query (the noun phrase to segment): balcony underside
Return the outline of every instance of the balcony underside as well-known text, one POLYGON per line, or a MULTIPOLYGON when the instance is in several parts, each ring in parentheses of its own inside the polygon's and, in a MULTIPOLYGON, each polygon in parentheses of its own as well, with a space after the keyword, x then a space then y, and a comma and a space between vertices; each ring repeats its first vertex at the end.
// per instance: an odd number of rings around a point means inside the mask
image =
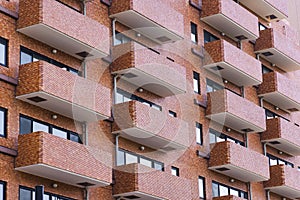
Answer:
MULTIPOLYGON (((85 59, 90 60, 98 58, 102 58, 107 56, 107 53, 101 51, 86 44, 51 27, 46 25, 46 24, 41 23, 39 24, 34 25, 24 28, 18 29, 18 31, 28 36, 48 45, 53 47, 54 48, 62 51, 70 55, 79 59, 85 59), (87 54, 84 56, 79 56, 83 54, 87 54)), ((110 41, 103 41, 103 46, 107 43, 110 41)))
POLYGON ((253 40, 257 39, 257 36, 251 32, 247 30, 235 22, 230 19, 226 16, 222 14, 217 14, 209 16, 202 18, 201 19, 201 20, 210 25, 221 32, 225 33, 227 36, 237 41, 240 39, 237 39, 242 37, 244 39, 253 40))
POLYGON ((245 182, 259 182, 268 180, 268 178, 264 177, 259 175, 254 172, 251 172, 247 170, 237 166, 230 164, 224 164, 226 165, 212 166, 208 168, 218 173, 220 173, 238 180, 245 182))
POLYGON ((300 190, 297 190, 293 188, 286 186, 277 186, 273 187, 267 187, 264 189, 269 190, 272 192, 280 195, 281 196, 287 197, 293 199, 299 198, 300 196, 300 190))
POLYGON ((221 113, 206 115, 206 117, 218 123, 227 127, 229 127, 237 131, 242 133, 247 132, 260 132, 264 131, 264 129, 253 124, 249 122, 244 119, 238 117, 230 113, 224 112, 222 113, 221 113))
POLYGON ((183 39, 183 37, 168 29, 156 23, 133 10, 129 10, 127 11, 126 11, 111 15, 110 17, 115 19, 126 26, 131 28, 152 40, 160 44, 171 43, 183 39))
POLYGON ((107 186, 111 183, 109 183, 92 178, 78 174, 65 170, 55 167, 44 164, 35 164, 33 165, 15 168, 16 170, 34 175, 52 180, 58 181, 64 183, 78 187, 82 187, 83 188, 84 186, 77 183, 86 183, 93 184, 90 186, 95 187, 102 187, 107 186))
MULTIPOLYGON (((296 102, 288 97, 278 92, 270 92, 272 93, 268 93, 259 95, 261 98, 262 96, 264 100, 288 112, 300 111, 300 104, 296 102)), ((291 87, 290 89, 292 89, 291 87)))
POLYGON ((120 199, 128 200, 132 199, 147 200, 163 200, 164 198, 157 197, 152 195, 149 195, 149 194, 137 191, 135 191, 133 192, 124 193, 120 194, 114 195, 114 197, 123 197, 120 199), (134 198, 135 197, 137 198, 134 198))
POLYGON ((255 51, 256 54, 260 54, 260 58, 261 57, 276 65, 279 68, 287 72, 299 70, 300 68, 300 63, 294 60, 277 49, 275 48, 267 48, 269 49, 258 50, 260 51, 255 51), (265 52, 268 56, 263 55, 265 52))
POLYGON ((294 143, 283 138, 273 138, 275 139, 263 140, 261 141, 263 142, 267 142, 269 146, 271 146, 290 155, 295 156, 300 156, 300 146, 294 143))
POLYGON ((219 63, 215 63, 207 65, 204 66, 205 69, 223 78, 224 79, 228 80, 238 86, 244 86, 257 85, 261 84, 262 81, 261 81, 250 76, 238 69, 232 65, 226 62, 217 62, 219 63), (216 70, 217 65, 218 66, 224 68, 221 70, 216 70))
POLYGON ((18 99, 26 102, 33 105, 38 106, 44 109, 49 110, 54 112, 81 122, 90 122, 102 120, 108 118, 108 116, 103 115, 92 110, 79 105, 74 103, 69 102, 63 99, 47 93, 40 91, 41 92, 36 92, 28 94, 22 95, 15 97, 18 99), (34 98, 31 101, 30 98, 34 98), (41 102, 36 102, 39 101, 41 102))
POLYGON ((162 137, 136 127, 132 127, 134 128, 130 128, 120 131, 116 131, 112 133, 119 133, 121 137, 122 137, 140 144, 150 147, 154 149, 159 149, 163 151, 181 150, 187 147, 174 141, 172 141, 162 137))
POLYGON ((285 19, 287 16, 285 14, 281 12, 272 5, 264 0, 248 1, 250 0, 239 0, 239 2, 247 7, 264 19, 268 21, 285 19), (269 15, 273 15, 277 18, 270 19, 269 15))
POLYGON ((164 97, 185 93, 185 90, 182 89, 174 86, 166 82, 161 79, 159 79, 154 76, 150 75, 143 71, 136 68, 131 68, 123 70, 112 72, 115 74, 121 74, 122 76, 121 78, 126 81, 138 87, 144 88, 145 89, 159 96, 164 97))

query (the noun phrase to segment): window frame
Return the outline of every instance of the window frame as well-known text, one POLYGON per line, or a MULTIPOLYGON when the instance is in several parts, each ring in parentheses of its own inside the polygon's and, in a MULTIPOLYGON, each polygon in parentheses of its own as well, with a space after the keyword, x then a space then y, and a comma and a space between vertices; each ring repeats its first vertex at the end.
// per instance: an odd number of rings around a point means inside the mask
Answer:
MULTIPOLYGON (((19 196, 18 200, 22 200, 21 197, 21 189, 23 190, 30 191, 31 195, 31 200, 35 199, 34 198, 33 196, 35 195, 35 189, 28 187, 20 185, 19 186, 19 193, 18 191, 19 195, 17 196, 19 196)), ((48 192, 44 192, 44 195, 48 195, 50 200, 54 198, 58 198, 58 200, 75 200, 75 199, 59 195, 48 192)))
POLYGON ((214 92, 216 91, 225 89, 225 87, 219 84, 214 81, 211 80, 207 78, 206 81, 206 93, 214 92), (212 91, 210 91, 209 92, 208 87, 209 85, 212 89, 212 91))
POLYGON ((205 177, 199 176, 198 177, 198 187, 199 197, 201 200, 205 200, 206 198, 206 182, 205 177), (203 186, 202 184, 203 196, 201 196, 200 187, 200 180, 202 180, 203 186))
POLYGON ((6 108, 0 107, 0 112, 3 112, 4 116, 3 123, 4 128, 3 126, 3 133, 4 134, 0 133, 0 137, 6 138, 7 136, 7 116, 8 110, 6 108))
POLYGON ((269 160, 269 166, 273 166, 275 165, 271 165, 271 159, 275 160, 277 161, 277 165, 278 165, 282 164, 279 162, 283 162, 285 164, 283 165, 289 166, 293 168, 296 166, 292 163, 288 161, 287 161, 275 156, 268 153, 267 152, 267 156, 269 160))
POLYGON ((261 66, 262 68, 262 74, 266 74, 272 72, 273 72, 273 70, 262 64, 261 66))
POLYGON ((24 135, 29 133, 20 133, 21 129, 21 118, 23 118, 29 120, 30 120, 31 125, 30 129, 31 127, 30 133, 32 133, 33 131, 33 124, 34 122, 39 123, 48 127, 48 133, 53 135, 53 129, 56 129, 67 133, 67 138, 65 138, 55 135, 53 136, 56 136, 60 138, 66 139, 80 144, 83 144, 81 139, 78 133, 62 128, 55 125, 50 124, 34 118, 21 114, 19 116, 19 134, 24 135), (71 138, 70 136, 72 135, 76 135, 79 140, 77 141, 79 142, 69 139, 71 138))
POLYGON ((218 40, 220 40, 220 38, 219 38, 213 34, 204 29, 203 31, 204 37, 204 44, 218 40), (207 38, 208 37, 210 38, 207 38))
POLYGON ((175 176, 179 176, 178 177, 180 176, 179 169, 178 167, 172 166, 171 167, 171 174, 175 176), (175 174, 172 173, 175 172, 175 174))
POLYGON ((213 185, 215 184, 218 185, 218 196, 214 196, 213 192, 214 194, 213 190, 212 192, 213 197, 221 197, 220 194, 220 186, 227 188, 228 192, 228 195, 233 195, 230 192, 231 189, 237 191, 238 191, 238 197, 244 198, 247 199, 248 197, 248 192, 243 191, 239 189, 226 185, 215 181, 212 181, 212 191, 213 189, 213 185), (242 195, 243 193, 244 194, 243 196, 245 197, 242 197, 242 195))
MULTIPOLYGON (((6 189, 7 185, 7 182, 0 180, 0 185, 4 186, 3 187, 2 196, 3 196, 3 200, 6 200, 6 193, 7 187, 6 189)), ((1 192, 0 194, 1 196, 1 192)))
POLYGON ((211 139, 210 141, 210 145, 211 144, 219 143, 217 142, 217 138, 225 139, 223 140, 225 141, 231 141, 231 139, 233 143, 233 140, 235 144, 238 144, 245 147, 245 143, 237 139, 236 139, 224 134, 224 133, 217 131, 211 128, 209 128, 209 139, 211 135, 214 135, 215 137, 215 142, 213 143, 211 143, 211 139))
POLYGON ((2 37, 0 37, 0 44, 4 45, 4 63, 0 62, 0 65, 4 67, 8 67, 8 47, 9 43, 8 45, 9 41, 8 40, 2 37))
POLYGON ((200 74, 197 72, 193 71, 193 89, 195 94, 201 94, 200 83, 200 74), (197 82, 197 89, 198 91, 195 90, 195 82, 197 82))
POLYGON ((194 44, 198 44, 198 28, 196 23, 192 22, 190 22, 191 34, 191 40, 194 44), (195 40, 194 41, 192 36, 194 36, 195 40))
POLYGON ((203 145, 203 125, 198 122, 197 121, 195 126, 196 136, 196 143, 199 145, 203 145), (200 141, 197 141, 198 135, 197 137, 198 131, 197 131, 198 129, 200 133, 198 134, 200 134, 199 137, 200 141))

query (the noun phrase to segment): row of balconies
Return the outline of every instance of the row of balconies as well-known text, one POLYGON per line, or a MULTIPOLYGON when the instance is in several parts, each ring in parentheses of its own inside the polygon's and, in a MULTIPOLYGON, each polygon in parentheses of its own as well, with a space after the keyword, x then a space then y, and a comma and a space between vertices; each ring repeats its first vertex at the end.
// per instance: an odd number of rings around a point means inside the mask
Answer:
MULTIPOLYGON (((110 90, 98 84, 64 71, 43 61, 21 65, 16 98, 80 121, 95 121, 110 118, 110 90)), ((108 56, 110 41, 108 28, 88 17, 67 8, 58 2, 50 0, 35 0, 28 6, 26 1, 20 0, 18 31, 75 57, 81 59, 93 59, 108 56), (69 18, 73 23, 65 23, 65 16, 69 18)), ((18 156, 16 162, 16 170, 78 186, 106 186, 112 182, 111 161, 102 164, 96 157, 97 151, 83 145, 58 138, 52 135, 40 132, 19 136, 18 156), (74 167, 74 163, 82 164, 74 167)), ((202 20, 234 39, 244 39, 256 40, 255 52, 284 70, 289 71, 300 69, 300 58, 296 53, 299 47, 271 28, 258 33, 258 19, 241 6, 232 1, 224 0, 203 0, 203 16, 202 20)), ((258 92, 265 100, 289 112, 300 109, 300 99, 292 88, 296 85, 283 76, 275 72, 262 75, 260 62, 227 42, 222 40, 205 44, 205 50, 211 58, 205 61, 205 69, 217 74, 239 86, 260 85, 258 92), (223 70, 215 71, 217 65, 223 70)), ((227 90, 221 90, 209 94, 206 117, 239 132, 262 132, 262 141, 291 155, 300 155, 300 141, 296 137, 299 127, 280 118, 265 120, 264 110, 253 103, 227 90)), ((138 44, 133 42, 116 46, 112 50, 113 66, 112 73, 119 74, 127 81, 163 97, 184 93, 186 89, 186 75, 185 68, 138 44)), ((118 133, 123 137, 153 148, 165 150, 181 149, 189 145, 187 124, 178 118, 170 117, 165 110, 159 111, 135 101, 114 105, 115 126, 113 132, 118 133), (160 128, 157 124, 163 124, 160 128), (161 123, 156 123, 154 119, 161 123)), ((216 143, 210 154, 209 169, 246 182, 266 181, 265 187, 276 193, 293 198, 300 196, 300 187, 293 182, 298 173, 294 169, 282 166, 272 166, 269 171, 268 158, 256 152, 230 142, 216 143)), ((125 4, 115 0, 111 8, 111 17, 160 44, 172 42, 182 39, 184 34, 183 16, 163 3, 159 3, 148 0, 130 0, 125 4), (173 16, 166 20, 166 16, 173 16)), ((190 184, 188 180, 159 171, 153 171, 139 164, 123 165, 115 170, 116 177, 115 196, 136 196, 147 199, 175 199, 184 194, 183 198, 190 199, 190 184), (162 189, 169 190, 170 186, 175 192, 171 193, 162 189)), ((239 0, 241 4, 267 20, 286 18, 285 4, 280 1, 260 0, 254 4, 247 1, 239 0)))

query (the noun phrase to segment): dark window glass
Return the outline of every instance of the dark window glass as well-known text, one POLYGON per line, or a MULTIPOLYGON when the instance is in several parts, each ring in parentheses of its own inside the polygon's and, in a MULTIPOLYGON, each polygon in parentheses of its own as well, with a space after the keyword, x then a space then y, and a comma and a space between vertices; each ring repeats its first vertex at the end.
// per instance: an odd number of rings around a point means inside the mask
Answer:
POLYGON ((129 42, 132 41, 131 38, 128 37, 121 33, 117 31, 116 32, 116 36, 114 42, 114 46, 121 44, 124 44, 129 42))
POLYGON ((179 168, 175 167, 172 166, 171 169, 171 174, 175 176, 179 176, 179 168))
POLYGON ((198 41, 197 26, 195 23, 191 22, 191 40, 193 43, 197 43, 198 41))
POLYGON ((282 165, 286 165, 290 167, 294 168, 294 164, 279 158, 270 154, 267 154, 267 156, 269 159, 269 164, 270 166, 284 164, 282 165))
POLYGON ((248 197, 248 196, 247 192, 242 191, 238 189, 213 181, 212 186, 213 197, 217 197, 222 196, 232 195, 243 198, 247 199, 248 197))
POLYGON ((0 65, 7 67, 8 49, 8 41, 5 39, 0 37, 0 65))
POLYGON ((212 92, 219 90, 225 89, 224 88, 224 86, 222 86, 219 84, 209 79, 206 79, 206 87, 207 93, 212 92))
POLYGON ((200 94, 200 78, 199 73, 195 72, 193 72, 193 82, 194 92, 198 94, 200 94))
POLYGON ((205 199, 205 179, 204 177, 200 177, 199 175, 198 180, 199 195, 199 196, 201 200, 205 199))
POLYGON ((203 140, 202 125, 200 123, 196 122, 196 142, 201 145, 203 144, 203 140))
POLYGON ((266 120, 267 119, 279 118, 277 117, 279 116, 275 113, 269 110, 265 109, 266 120))
POLYGON ((26 134, 34 132, 41 131, 53 134, 53 135, 79 143, 83 143, 82 142, 78 134, 52 125, 23 115, 20 115, 20 129, 19 133, 22 134, 26 134))
POLYGON ((274 70, 272 70, 268 68, 264 65, 262 65, 262 73, 264 74, 272 72, 274 70))
MULTIPOLYGON (((19 200, 35 200, 35 193, 34 189, 21 186, 19 189, 19 200)), ((54 194, 46 192, 45 191, 44 197, 43 195, 44 200, 75 200, 70 198, 69 198, 54 194)))
POLYGON ((63 69, 70 72, 78 75, 78 70, 72 68, 66 65, 56 61, 52 59, 38 53, 24 47, 21 47, 20 56, 20 65, 25 64, 33 62, 40 60, 45 61, 63 69))
POLYGON ((230 137, 224 134, 212 129, 209 129, 209 134, 210 144, 224 141, 229 141, 233 142, 242 146, 245 146, 245 143, 238 140, 230 137))
POLYGON ((211 41, 219 40, 219 38, 210 33, 205 30, 204 31, 204 43, 213 42, 211 41))
POLYGON ((0 137, 6 137, 6 133, 7 119, 7 110, 3 108, 0 108, 0 137))

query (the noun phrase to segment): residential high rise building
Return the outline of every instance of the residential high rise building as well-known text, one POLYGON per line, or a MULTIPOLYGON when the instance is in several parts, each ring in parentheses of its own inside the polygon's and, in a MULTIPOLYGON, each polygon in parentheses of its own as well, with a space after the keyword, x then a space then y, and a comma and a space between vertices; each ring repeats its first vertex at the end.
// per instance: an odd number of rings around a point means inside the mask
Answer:
POLYGON ((300 114, 300 46, 299 42, 298 1, 282 0, 1 0, 0 5, 0 200, 127 200, 131 199, 150 200, 242 200, 286 200, 300 198, 300 114))

